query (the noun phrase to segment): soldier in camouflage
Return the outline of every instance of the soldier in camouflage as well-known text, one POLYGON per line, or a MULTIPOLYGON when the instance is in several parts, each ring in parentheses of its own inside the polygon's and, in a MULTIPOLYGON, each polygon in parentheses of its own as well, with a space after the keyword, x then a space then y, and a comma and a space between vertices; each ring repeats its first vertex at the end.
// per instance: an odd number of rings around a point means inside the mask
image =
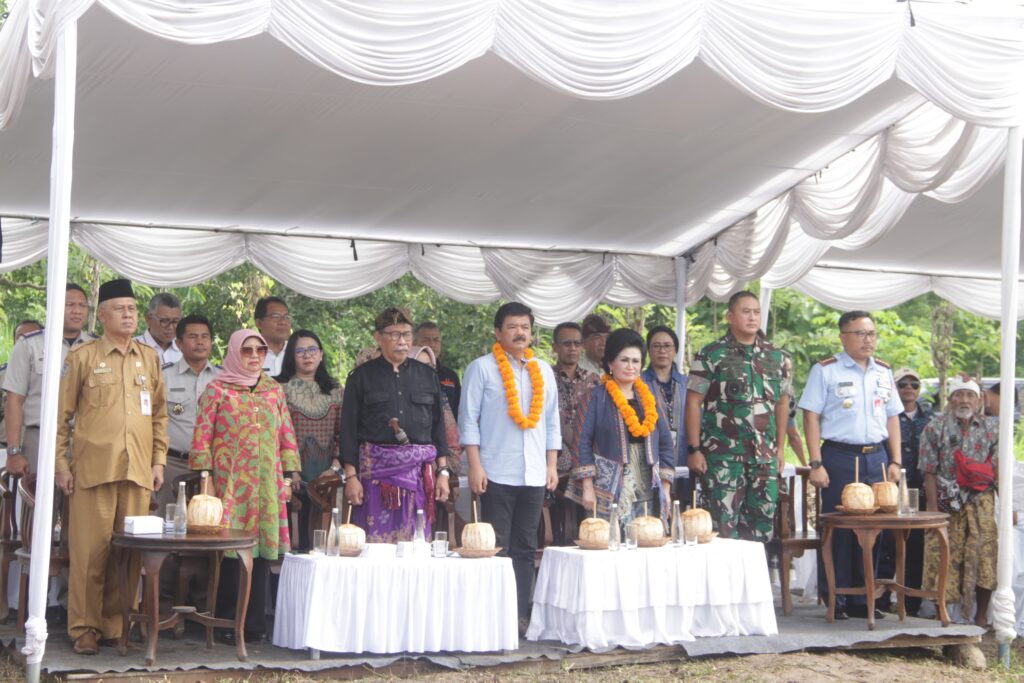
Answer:
POLYGON ((789 355, 771 345, 760 332, 761 312, 757 296, 744 290, 730 297, 727 316, 729 331, 724 337, 704 347, 695 358, 690 371, 685 413, 688 459, 691 476, 701 475, 702 499, 723 537, 748 539, 765 543, 771 540, 778 493, 778 474, 784 462, 784 437, 788 416, 792 366, 789 355))

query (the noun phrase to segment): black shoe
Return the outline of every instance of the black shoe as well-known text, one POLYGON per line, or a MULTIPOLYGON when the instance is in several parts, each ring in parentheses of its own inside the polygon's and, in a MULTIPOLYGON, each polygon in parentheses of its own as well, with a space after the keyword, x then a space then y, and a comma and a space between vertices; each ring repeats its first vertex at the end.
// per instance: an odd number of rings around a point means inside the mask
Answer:
POLYGON ((834 621, 841 621, 848 620, 849 617, 845 609, 846 608, 836 607, 834 614, 834 621))
POLYGON ((54 605, 46 608, 45 617, 48 625, 53 626, 67 625, 67 612, 61 605, 54 605))
MULTIPOLYGON (((852 606, 847 606, 846 611, 850 617, 866 619, 868 614, 866 605, 854 605, 852 606)), ((876 608, 873 611, 873 615, 876 620, 885 619, 885 613, 876 608)))
MULTIPOLYGON (((249 633, 247 632, 244 637, 244 641, 248 644, 262 644, 268 642, 268 638, 266 633, 249 633)), ((220 636, 220 641, 225 644, 232 646, 236 645, 236 636, 234 630, 223 630, 220 636)))

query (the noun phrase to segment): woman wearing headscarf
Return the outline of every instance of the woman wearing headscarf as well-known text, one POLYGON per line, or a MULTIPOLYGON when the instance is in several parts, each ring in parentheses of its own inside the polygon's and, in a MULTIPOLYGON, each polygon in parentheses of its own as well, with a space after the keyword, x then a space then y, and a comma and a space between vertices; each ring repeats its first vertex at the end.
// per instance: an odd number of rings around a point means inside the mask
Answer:
MULTIPOLYGON (((340 422, 343 388, 328 372, 321 340, 313 331, 297 330, 290 336, 284 351, 281 374, 275 378, 283 387, 298 443, 302 481, 309 482, 332 471, 336 474, 342 470, 339 458, 340 422)), ((297 537, 292 546, 304 551, 310 547, 309 521, 312 505, 305 488, 297 488, 294 493, 302 503, 299 514, 297 537)))
POLYGON ((605 345, 602 384, 592 388, 583 408, 585 412, 579 444, 579 460, 567 490, 567 496, 590 511, 597 505, 599 515, 608 519, 610 503, 618 503, 622 525, 643 514, 646 506, 650 515, 666 516, 676 461, 664 403, 640 377, 646 351, 644 341, 636 331, 622 328, 609 335, 605 345))
MULTIPOLYGON (((256 642, 266 638, 265 604, 270 561, 277 559, 290 548, 287 511, 292 486, 300 482, 298 448, 283 389, 261 370, 269 347, 259 332, 243 329, 231 334, 222 373, 209 384, 200 401, 189 461, 191 470, 211 470, 215 493, 223 502, 223 521, 229 528, 255 532, 258 542, 253 551, 253 575, 245 626, 246 640, 256 642)), ((232 618, 238 587, 238 558, 225 558, 221 573, 221 586, 218 592, 217 615, 232 618)), ((231 642, 235 633, 229 632, 225 639, 231 642)))

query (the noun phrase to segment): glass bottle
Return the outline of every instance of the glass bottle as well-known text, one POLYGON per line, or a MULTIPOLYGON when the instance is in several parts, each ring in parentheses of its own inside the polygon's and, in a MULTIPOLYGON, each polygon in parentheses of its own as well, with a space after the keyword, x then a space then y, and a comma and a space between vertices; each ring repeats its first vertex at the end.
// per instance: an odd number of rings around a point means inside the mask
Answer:
POLYGON ((331 514, 331 521, 326 544, 326 555, 331 556, 338 556, 340 552, 340 527, 342 522, 339 508, 333 507, 331 514))
POLYGON ((610 507, 609 545, 608 546, 609 550, 619 550, 621 545, 621 535, 619 515, 619 508, 617 504, 613 503, 610 507))
POLYGON ((186 491, 186 482, 180 481, 174 519, 174 533, 177 535, 185 535, 187 532, 187 514, 186 491))
POLYGON ((680 505, 680 501, 676 500, 673 503, 671 523, 671 543, 675 546, 679 546, 683 544, 684 540, 680 505))
POLYGON ((906 468, 901 468, 900 473, 900 480, 898 490, 898 499, 897 512, 898 516, 906 516, 910 514, 909 507, 909 495, 907 485, 907 473, 906 468))
POLYGON ((427 543, 426 532, 426 523, 424 511, 421 509, 417 509, 416 514, 416 519, 415 534, 413 541, 417 543, 427 543))

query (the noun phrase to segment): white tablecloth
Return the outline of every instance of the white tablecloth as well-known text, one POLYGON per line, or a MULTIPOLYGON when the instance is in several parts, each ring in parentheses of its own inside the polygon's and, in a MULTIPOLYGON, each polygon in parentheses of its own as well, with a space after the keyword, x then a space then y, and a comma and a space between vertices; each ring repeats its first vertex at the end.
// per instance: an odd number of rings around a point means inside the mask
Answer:
POLYGON ((731 635, 772 635, 778 632, 766 559, 762 544, 744 541, 717 539, 706 545, 613 551, 587 551, 576 548, 546 547, 535 589, 531 623, 526 637, 531 640, 555 640, 597 651, 618 647, 638 648, 654 644, 675 644, 701 637, 731 635))
POLYGON ((279 584, 273 642, 275 646, 298 649, 305 648, 338 653, 467 652, 487 652, 518 649, 516 586, 511 561, 507 558, 465 559, 342 557, 287 555, 283 564, 279 584))

